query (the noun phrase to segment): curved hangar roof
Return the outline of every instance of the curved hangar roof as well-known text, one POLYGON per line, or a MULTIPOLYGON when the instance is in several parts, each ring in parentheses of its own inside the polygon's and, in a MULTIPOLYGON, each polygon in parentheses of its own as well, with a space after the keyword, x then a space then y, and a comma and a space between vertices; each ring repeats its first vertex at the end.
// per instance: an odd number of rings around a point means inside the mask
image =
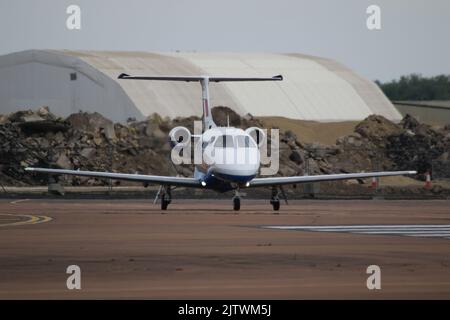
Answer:
POLYGON ((326 121, 360 120, 371 114, 379 114, 395 121, 402 119, 400 114, 373 82, 362 77, 340 64, 332 60, 298 54, 236 53, 165 53, 46 50, 29 50, 0 57, 0 104, 2 113, 48 105, 52 111, 63 116, 80 111, 97 111, 116 121, 124 121, 129 117, 140 119, 154 112, 168 117, 201 115, 201 89, 198 83, 120 80, 116 78, 122 72, 134 75, 202 75, 239 76, 269 76, 281 74, 285 77, 282 82, 242 82, 210 83, 211 105, 227 105, 242 115, 249 113, 255 116, 280 116, 295 119, 326 121))

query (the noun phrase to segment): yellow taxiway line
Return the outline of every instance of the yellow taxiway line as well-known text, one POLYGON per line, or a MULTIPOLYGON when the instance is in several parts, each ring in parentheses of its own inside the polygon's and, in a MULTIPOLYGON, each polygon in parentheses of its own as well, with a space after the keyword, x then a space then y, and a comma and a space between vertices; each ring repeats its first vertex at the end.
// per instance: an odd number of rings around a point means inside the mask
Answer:
POLYGON ((1 213, 0 216, 9 216, 16 217, 25 218, 26 220, 9 223, 0 224, 0 227, 16 226, 29 225, 37 224, 42 223, 48 222, 52 220, 52 218, 47 216, 35 215, 31 215, 11 214, 7 214, 1 213))

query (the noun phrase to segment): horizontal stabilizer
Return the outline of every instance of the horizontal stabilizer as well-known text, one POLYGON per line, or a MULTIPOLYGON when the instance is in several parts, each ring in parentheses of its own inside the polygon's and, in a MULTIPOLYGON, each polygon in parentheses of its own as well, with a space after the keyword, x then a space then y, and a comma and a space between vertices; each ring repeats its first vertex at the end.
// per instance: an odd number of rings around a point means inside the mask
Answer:
POLYGON ((282 81, 284 76, 280 75, 275 75, 277 76, 269 77, 249 77, 251 78, 245 77, 211 77, 210 76, 209 81, 216 82, 221 82, 228 81, 232 82, 237 81, 282 81))
POLYGON ((278 75, 271 77, 227 77, 193 76, 131 76, 127 74, 123 73, 118 76, 118 79, 141 80, 152 80, 175 81, 184 81, 189 82, 196 81, 209 80, 209 82, 237 82, 242 81, 240 82, 247 81, 279 81, 283 80, 282 75, 278 75))

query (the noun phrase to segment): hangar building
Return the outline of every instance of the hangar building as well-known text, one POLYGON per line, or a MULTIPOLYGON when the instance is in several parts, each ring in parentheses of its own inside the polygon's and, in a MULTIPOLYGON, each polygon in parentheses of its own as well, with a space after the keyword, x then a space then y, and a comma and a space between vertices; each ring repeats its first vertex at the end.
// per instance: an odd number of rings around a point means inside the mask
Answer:
POLYGON ((247 53, 207 53, 185 52, 163 53, 48 50, 29 50, 0 56, 0 113, 7 113, 25 109, 35 109, 41 106, 49 106, 53 113, 64 116, 80 111, 96 111, 115 121, 126 121, 130 116, 140 120, 155 112, 168 117, 201 115, 201 94, 200 85, 196 83, 122 80, 116 78, 121 73, 136 75, 205 75, 228 76, 270 76, 281 74, 285 77, 283 82, 236 83, 231 82, 210 84, 211 105, 226 105, 242 115, 249 113, 255 116, 280 116, 293 119, 313 120, 323 122, 334 121, 360 120, 371 114, 380 114, 393 121, 401 120, 401 115, 375 84, 335 61, 327 59, 299 54, 247 53))

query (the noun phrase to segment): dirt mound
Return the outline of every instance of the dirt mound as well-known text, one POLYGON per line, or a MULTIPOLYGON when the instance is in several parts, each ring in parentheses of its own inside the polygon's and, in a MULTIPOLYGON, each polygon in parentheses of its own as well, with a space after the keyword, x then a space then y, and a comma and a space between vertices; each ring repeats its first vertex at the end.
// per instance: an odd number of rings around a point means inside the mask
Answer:
MULTIPOLYGON (((3 122, 0 126, 0 163, 1 169, 0 182, 9 185, 39 184, 47 183, 49 177, 45 175, 31 175, 23 170, 28 166, 37 166, 70 169, 79 169, 107 171, 162 173, 169 174, 167 159, 157 150, 153 150, 149 146, 161 146, 167 140, 151 136, 147 136, 138 131, 140 123, 134 123, 128 126, 114 123, 97 113, 81 113, 73 114, 66 119, 59 119, 49 112, 43 117, 40 110, 34 111, 17 112, 3 118, 3 122), (34 123, 35 130, 30 130, 25 124, 34 123), (48 130, 50 122, 52 130, 48 130)), ((68 183, 74 185, 103 185, 106 181, 79 177, 65 177, 68 183)), ((150 122, 143 124, 145 128, 150 122)))
POLYGON ((268 128, 280 128, 283 130, 289 130, 296 134, 299 140, 303 143, 311 143, 316 142, 328 145, 334 144, 339 137, 351 134, 358 123, 357 121, 333 122, 322 123, 320 122, 285 118, 281 117, 257 117, 263 123, 263 127, 268 128))
POLYGON ((111 140, 116 138, 115 133, 114 127, 114 123, 110 120, 104 117, 100 114, 96 112, 93 113, 81 112, 70 115, 66 120, 74 129, 87 132, 94 134, 98 132, 102 132, 106 138, 111 140))
MULTIPOLYGON (((386 152, 396 165, 398 169, 414 168, 420 172, 434 172, 433 167, 449 167, 448 156, 450 149, 449 131, 446 129, 436 130, 428 125, 420 123, 409 114, 402 120, 401 124, 405 130, 399 133, 390 135, 386 139, 386 152)), ((439 173, 440 176, 450 178, 450 167, 447 172, 443 171, 439 173)))
MULTIPOLYGON (((44 107, 36 111, 27 110, 0 116, 0 183, 8 185, 32 185, 48 183, 48 175, 31 175, 23 170, 28 166, 35 166, 89 170, 168 175, 193 176, 193 165, 175 166, 171 164, 168 134, 174 126, 184 126, 193 131, 193 121, 201 119, 194 117, 170 119, 154 114, 144 121, 135 121, 131 120, 127 124, 115 123, 97 113, 78 113, 70 115, 67 119, 60 119, 53 115, 48 108, 44 107)), ((440 162, 443 168, 441 174, 450 176, 448 165, 450 150, 450 127, 436 130, 419 122, 411 116, 406 116, 400 124, 395 124, 380 116, 371 116, 355 126, 354 132, 341 137, 332 144, 302 141, 294 127, 280 128, 280 163, 278 175, 289 175, 318 174, 401 169, 427 171, 440 162)), ((227 125, 228 119, 231 126, 246 128, 253 126, 264 127, 264 120, 254 118, 250 115, 241 117, 229 108, 221 106, 211 109, 217 125, 227 125)), ((97 179, 68 176, 64 180, 71 185, 103 185, 108 181, 97 179)), ((125 184, 118 180, 116 184, 125 184)))
POLYGON ((370 115, 356 126, 354 132, 360 134, 362 138, 367 138, 372 143, 378 147, 382 147, 385 146, 386 138, 389 136, 403 133, 404 129, 400 126, 390 121, 382 116, 376 115, 370 115))

